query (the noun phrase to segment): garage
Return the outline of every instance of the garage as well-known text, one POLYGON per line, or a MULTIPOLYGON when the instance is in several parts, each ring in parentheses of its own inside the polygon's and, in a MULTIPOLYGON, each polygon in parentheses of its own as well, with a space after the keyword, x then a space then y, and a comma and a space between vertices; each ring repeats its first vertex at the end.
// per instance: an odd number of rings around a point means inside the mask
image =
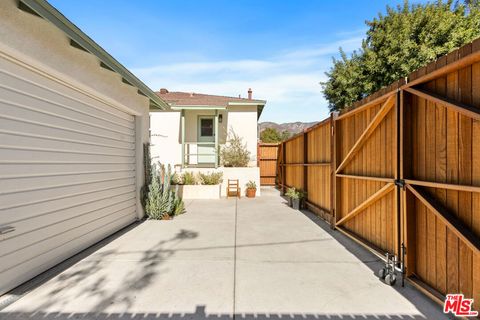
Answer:
POLYGON ((0 272, 0 295, 8 291, 142 217, 142 210, 138 197, 143 181, 143 144, 148 141, 148 114, 150 105, 163 106, 155 94, 73 25, 60 20, 55 14, 55 9, 44 2, 28 1, 20 2, 24 9, 9 5, 17 2, 2 2, 2 30, 7 34, 9 26, 19 34, 1 37, 0 50, 0 168, 0 272), (45 59, 45 48, 59 46, 51 60, 45 59), (42 46, 37 39, 49 36, 48 46, 42 46), (41 45, 30 49, 20 42, 41 45), (69 62, 68 66, 57 63, 63 59, 69 62), (19 21, 29 28, 19 27, 19 21))

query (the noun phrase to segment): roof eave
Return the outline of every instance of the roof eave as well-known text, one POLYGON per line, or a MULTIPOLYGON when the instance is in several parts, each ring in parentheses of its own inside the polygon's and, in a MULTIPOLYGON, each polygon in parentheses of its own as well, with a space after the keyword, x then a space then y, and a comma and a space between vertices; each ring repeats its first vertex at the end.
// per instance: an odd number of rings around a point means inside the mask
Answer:
POLYGON ((261 105, 258 105, 257 108, 257 119, 258 121, 262 113, 265 106, 265 104, 261 105))
POLYGON ((226 106, 206 105, 170 105, 170 109, 175 110, 225 110, 226 108, 226 106))
POLYGON ((65 33, 66 35, 84 50, 94 55, 111 70, 119 74, 126 83, 130 84, 138 89, 139 93, 149 98, 151 106, 157 107, 161 109, 168 109, 168 104, 165 102, 141 81, 120 63, 71 22, 62 14, 45 0, 18 0, 22 3, 27 6, 41 17, 50 22, 65 33))
POLYGON ((241 101, 229 102, 228 105, 231 106, 250 106, 265 105, 266 103, 266 101, 259 100, 257 101, 253 101, 249 102, 245 101, 246 102, 241 101))
POLYGON ((228 105, 231 106, 257 106, 257 120, 259 119, 262 113, 266 103, 266 101, 260 100, 256 100, 258 101, 246 102, 229 102, 228 105))

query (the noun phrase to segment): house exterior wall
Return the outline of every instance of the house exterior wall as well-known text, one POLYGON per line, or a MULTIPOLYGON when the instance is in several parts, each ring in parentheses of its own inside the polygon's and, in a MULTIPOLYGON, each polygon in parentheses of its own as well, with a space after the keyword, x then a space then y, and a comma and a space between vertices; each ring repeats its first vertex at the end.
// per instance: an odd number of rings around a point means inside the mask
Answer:
POLYGON ((12 232, 1 236, 0 251, 9 253, 0 258, 0 295, 10 289, 102 239, 144 215, 138 195, 143 184, 143 144, 149 140, 149 99, 137 93, 137 89, 122 82, 120 75, 100 67, 100 61, 94 55, 70 46, 70 39, 49 21, 18 9, 16 0, 2 0, 0 4, 0 89, 2 116, 0 126, 3 130, 1 140, 4 145, 0 153, 0 175, 8 180, 0 192, 0 225, 13 228, 12 232))
MULTIPOLYGON (((185 115, 186 137, 185 142, 196 142, 198 134, 198 118, 201 116, 215 116, 215 110, 185 110, 185 115)), ((225 144, 227 138, 228 118, 229 116, 226 111, 222 110, 218 110, 218 115, 222 114, 223 119, 222 123, 219 123, 219 144, 225 144)))
MULTIPOLYGON (((151 151, 154 161, 158 161, 164 164, 169 164, 173 167, 177 166, 181 164, 181 111, 160 111, 150 113, 151 137, 152 146, 151 151)), ((246 145, 251 154, 249 166, 256 166, 257 152, 257 110, 256 106, 236 106, 234 107, 228 107, 227 110, 219 110, 218 113, 223 118, 222 123, 219 123, 219 144, 224 145, 228 138, 228 133, 232 131, 241 137, 246 145)), ((215 110, 185 110, 185 143, 196 142, 198 133, 198 118, 201 116, 215 116, 215 110)), ((192 147, 191 152, 195 153, 195 147, 192 147)))
MULTIPOLYGON (((46 73, 58 78, 113 105, 136 116, 136 142, 138 147, 136 156, 137 170, 137 177, 136 181, 138 192, 143 184, 143 153, 142 144, 149 141, 149 129, 148 114, 149 99, 137 93, 138 89, 122 82, 122 76, 101 67, 98 58, 91 54, 71 46, 69 38, 51 23, 41 18, 18 9, 18 4, 16 0, 1 0, 0 5, 0 52, 7 56, 14 57, 30 65, 37 67, 46 73)), ((143 208, 138 200, 137 209, 139 216, 143 216, 143 208)))
POLYGON ((251 154, 249 166, 257 166, 257 147, 258 137, 257 114, 257 106, 229 106, 228 109, 228 131, 232 130, 238 135, 243 138, 243 143, 246 143, 247 147, 251 154))
POLYGON ((150 126, 151 156, 154 163, 159 162, 163 164, 169 164, 173 167, 181 164, 181 148, 180 133, 181 135, 180 121, 181 111, 173 111, 171 112, 150 112, 150 126))

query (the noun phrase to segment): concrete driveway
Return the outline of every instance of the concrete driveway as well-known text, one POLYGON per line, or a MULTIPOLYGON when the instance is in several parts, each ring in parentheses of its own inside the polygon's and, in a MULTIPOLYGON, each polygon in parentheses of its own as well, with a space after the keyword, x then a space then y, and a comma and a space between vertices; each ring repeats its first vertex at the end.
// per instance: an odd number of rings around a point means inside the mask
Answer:
MULTIPOLYGON (((91 248, 37 279, 36 287, 15 302, 0 311, 0 319, 53 319, 103 319, 107 320, 146 319, 278 319, 282 318, 295 319, 438 319, 445 318, 438 306, 408 285, 404 288, 387 286, 378 280, 374 273, 381 265, 379 259, 337 232, 332 233, 324 223, 312 215, 291 210, 274 189, 262 190, 262 198, 253 199, 206 201, 191 201, 187 203, 187 213, 171 221, 148 221, 134 225, 91 248)), ((21 288, 14 293, 23 294, 21 288)))

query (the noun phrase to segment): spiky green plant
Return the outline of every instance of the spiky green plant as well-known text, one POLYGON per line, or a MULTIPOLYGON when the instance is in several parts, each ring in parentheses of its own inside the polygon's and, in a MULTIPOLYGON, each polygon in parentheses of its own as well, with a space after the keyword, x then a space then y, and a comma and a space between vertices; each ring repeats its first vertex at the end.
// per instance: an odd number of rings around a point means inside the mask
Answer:
POLYGON ((157 219, 155 220, 161 219, 164 212, 161 207, 161 200, 162 194, 161 189, 162 189, 159 178, 157 168, 156 170, 156 165, 152 165, 152 176, 151 183, 148 188, 149 189, 145 207, 146 215, 151 219, 157 219))
POLYGON ((177 195, 179 194, 171 189, 171 184, 172 174, 170 164, 165 170, 165 166, 161 165, 160 164, 158 169, 154 165, 152 172, 152 182, 149 188, 149 192, 146 207, 145 207, 147 215, 150 219, 162 219, 176 215, 184 211, 184 207, 183 200, 177 195))
POLYGON ((151 156, 150 151, 150 144, 146 142, 143 146, 143 152, 144 172, 145 176, 144 177, 144 184, 141 188, 140 193, 140 200, 143 207, 146 208, 147 200, 148 200, 149 188, 150 184, 152 183, 153 171, 151 156))
POLYGON ((179 193, 175 192, 174 209, 174 215, 176 216, 184 213, 185 211, 185 207, 184 203, 182 199, 178 194, 179 193))

